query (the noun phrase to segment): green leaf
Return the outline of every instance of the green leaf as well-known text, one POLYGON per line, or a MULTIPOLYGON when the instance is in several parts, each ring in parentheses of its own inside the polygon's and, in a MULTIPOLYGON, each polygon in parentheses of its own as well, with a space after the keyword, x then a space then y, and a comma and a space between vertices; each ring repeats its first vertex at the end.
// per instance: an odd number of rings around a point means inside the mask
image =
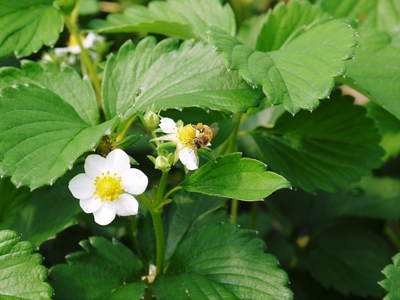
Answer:
POLYGON ((287 5, 281 2, 276 5, 273 10, 270 10, 266 16, 264 24, 259 33, 256 46, 257 50, 265 52, 269 51, 278 50, 287 43, 300 32, 302 32, 313 23, 319 19, 327 19, 326 15, 318 7, 313 5, 306 1, 301 2, 294 0, 296 1, 290 1, 287 5))
POLYGON ((346 75, 350 77, 354 82, 349 84, 354 88, 361 92, 388 111, 400 119, 400 102, 398 96, 400 92, 399 78, 400 62, 400 49, 390 45, 391 41, 387 34, 368 29, 369 33, 364 30, 361 34, 360 47, 355 53, 355 59, 348 61, 346 65, 346 75))
POLYGON ((126 290, 122 287, 130 282, 139 279, 142 265, 139 259, 125 246, 121 243, 115 240, 111 242, 101 237, 92 237, 80 243, 84 251, 74 253, 66 257, 67 263, 54 266, 50 270, 50 281, 55 290, 55 300, 81 300, 110 299, 110 297, 120 298, 119 293, 124 294, 128 292, 131 288, 136 291, 140 284, 135 284, 135 287, 130 287, 126 290))
POLYGON ((143 299, 143 297, 145 293, 146 284, 143 280, 139 282, 130 283, 128 284, 123 286, 112 292, 112 294, 107 298, 103 300, 126 300, 131 299, 129 300, 143 299))
POLYGON ((243 43, 247 46, 252 48, 256 48, 257 40, 259 36, 261 30, 265 22, 266 15, 265 14, 257 16, 254 16, 243 21, 237 35, 238 40, 243 43))
POLYGON ((47 269, 41 265, 42 261, 41 255, 34 252, 33 246, 28 242, 20 241, 20 236, 16 232, 8 230, 0 231, 0 299, 15 299, 50 300, 52 295, 52 287, 43 281, 47 278, 47 269))
POLYGON ((397 254, 397 255, 393 257, 393 264, 386 266, 382 272, 386 277, 386 279, 378 283, 388 292, 388 293, 384 299, 385 300, 399 300, 400 298, 400 289, 399 285, 400 279, 400 254, 397 254))
POLYGON ((30 201, 31 195, 28 189, 22 188, 17 190, 8 178, 4 178, 0 180, 0 230, 3 229, 11 228, 10 226, 13 224, 16 217, 20 210, 29 199, 30 201))
POLYGON ((272 129, 262 128, 243 138, 242 144, 247 153, 269 164, 272 169, 287 178, 292 184, 310 192, 318 189, 331 191, 340 186, 345 186, 350 183, 358 180, 372 169, 380 165, 383 152, 379 146, 380 136, 372 120, 366 117, 366 110, 362 107, 353 105, 350 97, 342 97, 336 95, 334 99, 324 101, 317 110, 312 113, 303 111, 294 117, 287 113, 281 117, 272 129))
POLYGON ((272 172, 266 171, 266 165, 259 161, 248 158, 241 158, 241 153, 233 153, 218 158, 214 161, 210 161, 186 178, 181 185, 187 191, 242 200, 247 201, 252 201, 261 200, 268 196, 278 189, 290 187, 289 182, 281 176, 272 172))
POLYGON ((224 203, 222 198, 212 197, 184 192, 175 195, 171 206, 169 212, 170 217, 168 221, 168 226, 166 230, 167 234, 166 251, 166 257, 167 259, 171 257, 179 243, 184 237, 193 227, 195 223, 205 217, 205 216, 221 207, 224 203))
POLYGON ((66 102, 72 106, 81 118, 90 125, 94 125, 98 124, 100 119, 96 101, 96 97, 89 80, 82 80, 77 72, 72 68, 68 66, 60 66, 54 63, 47 62, 37 63, 30 61, 23 61, 22 69, 8 67, 0 69, 0 89, 6 87, 18 84, 31 83, 47 89, 55 93, 66 102))
POLYGON ((0 99, 0 173, 11 176, 11 180, 16 186, 25 185, 35 188, 47 184, 51 184, 68 169, 81 154, 94 148, 106 131, 110 130, 115 120, 93 126, 82 120, 73 107, 50 90, 31 84, 24 84, 2 89, 0 99))
POLYGON ((0 57, 7 56, 15 53, 16 56, 26 56, 38 51, 43 45, 52 46, 58 40, 59 34, 63 28, 63 18, 52 4, 54 0, 21 0, 11 2, 7 0, 0 0, 0 57))
POLYGON ((343 73, 345 69, 344 61, 352 55, 354 43, 354 31, 347 25, 338 21, 331 21, 304 29, 301 34, 297 35, 278 50, 270 52, 255 51, 248 47, 241 44, 235 39, 222 31, 215 28, 211 31, 210 38, 217 48, 225 54, 229 67, 238 71, 241 76, 255 87, 259 84, 267 97, 273 104, 283 104, 286 110, 294 114, 301 109, 311 110, 318 106, 319 100, 328 97, 334 85, 334 77, 343 73))
POLYGON ((91 22, 90 26, 99 32, 115 33, 118 32, 147 32, 163 34, 180 38, 191 38, 198 37, 205 38, 209 26, 215 26, 233 35, 235 34, 236 26, 233 11, 229 5, 221 5, 220 0, 167 0, 166 2, 156 1, 150 3, 148 7, 140 6, 135 6, 127 8, 123 14, 112 14, 107 17, 107 20, 95 20, 91 22))
POLYGON ((79 5, 79 14, 82 15, 92 15, 97 13, 100 12, 100 6, 98 1, 96 0, 81 0, 80 4, 79 5))
POLYGON ((171 261, 168 271, 170 274, 164 275, 158 278, 153 286, 154 294, 159 300, 176 299, 227 299, 244 300, 248 299, 279 300, 292 299, 292 294, 286 286, 288 281, 286 273, 277 267, 277 260, 269 254, 264 253, 265 246, 262 240, 256 238, 253 232, 245 230, 241 230, 234 226, 227 224, 220 224, 206 227, 189 235, 179 246, 171 261))
POLYGON ((346 295, 352 294, 364 297, 369 295, 378 297, 382 295, 383 290, 379 287, 377 283, 381 278, 380 270, 390 261, 391 254, 391 250, 383 239, 363 224, 344 222, 325 231, 314 240, 311 241, 309 251, 306 255, 303 260, 314 279, 322 284, 326 287, 332 287, 346 295))
POLYGON ((104 97, 104 104, 106 116, 110 119, 116 115, 120 115, 124 118, 129 117, 135 110, 144 112, 148 109, 161 110, 196 106, 201 108, 234 112, 244 111, 250 106, 258 105, 259 92, 253 90, 234 72, 229 72, 224 65, 223 61, 209 46, 191 41, 185 42, 178 50, 176 40, 167 39, 157 44, 152 36, 141 41, 135 51, 133 44, 129 41, 123 45, 116 56, 111 56, 107 62, 102 89, 104 97))
POLYGON ((379 106, 374 103, 370 102, 366 106, 369 116, 374 119, 382 137, 381 144, 386 153, 384 159, 385 160, 389 159, 389 158, 400 154, 400 120, 386 110, 379 106))

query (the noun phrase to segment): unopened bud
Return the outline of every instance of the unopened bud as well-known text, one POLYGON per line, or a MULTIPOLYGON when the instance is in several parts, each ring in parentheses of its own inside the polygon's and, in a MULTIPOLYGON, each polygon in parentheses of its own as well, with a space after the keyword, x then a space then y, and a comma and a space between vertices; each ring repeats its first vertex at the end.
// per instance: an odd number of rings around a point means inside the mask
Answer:
POLYGON ((170 165, 168 158, 164 156, 158 156, 155 161, 155 168, 160 170, 165 171, 169 170, 171 166, 170 165))
POLYGON ((147 111, 144 116, 144 124, 147 129, 152 130, 156 129, 158 127, 160 120, 159 116, 155 113, 152 111, 147 111))

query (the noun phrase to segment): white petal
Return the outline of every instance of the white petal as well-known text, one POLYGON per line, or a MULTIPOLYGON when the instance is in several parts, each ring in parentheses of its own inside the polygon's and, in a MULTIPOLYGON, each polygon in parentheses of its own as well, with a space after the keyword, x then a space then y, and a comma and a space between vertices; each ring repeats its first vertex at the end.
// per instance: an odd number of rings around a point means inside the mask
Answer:
POLYGON ((116 210, 117 215, 124 216, 136 215, 138 211, 138 207, 139 205, 137 200, 132 196, 128 194, 122 194, 116 204, 117 212, 116 210))
POLYGON ((104 201, 99 209, 97 210, 93 213, 94 217, 96 223, 100 225, 107 225, 111 223, 115 218, 116 214, 116 204, 113 202, 104 201))
POLYGON ((97 196, 93 196, 87 199, 81 199, 80 201, 80 205, 82 209, 85 213, 92 213, 96 211, 101 207, 102 203, 102 202, 97 196))
POLYGON ((69 189, 74 197, 78 199, 86 199, 91 197, 95 191, 94 180, 90 178, 85 174, 81 173, 72 178, 69 183, 69 189))
POLYGON ((134 168, 132 168, 122 174, 122 184, 126 192, 137 195, 142 193, 146 190, 148 183, 148 178, 141 170, 134 168))
POLYGON ((95 180, 96 176, 100 176, 102 172, 105 172, 107 167, 107 163, 105 158, 100 156, 101 155, 94 154, 88 156, 85 161, 84 167, 86 175, 95 180))
POLYGON ((175 121, 169 118, 162 118, 160 121, 160 125, 159 125, 161 129, 164 133, 172 133, 176 132, 177 128, 175 121))
POLYGON ((197 154, 197 152, 193 149, 185 147, 179 153, 179 158, 181 162, 185 165, 188 170, 194 170, 198 168, 199 162, 197 154))
POLYGON ((79 54, 81 51, 80 47, 77 45, 72 45, 74 46, 69 46, 68 48, 69 52, 71 52, 73 54, 79 54))
POLYGON ((123 150, 119 149, 115 149, 108 154, 106 158, 107 162, 107 168, 111 171, 117 172, 119 176, 121 174, 122 174, 128 170, 130 169, 130 159, 129 157, 123 150))

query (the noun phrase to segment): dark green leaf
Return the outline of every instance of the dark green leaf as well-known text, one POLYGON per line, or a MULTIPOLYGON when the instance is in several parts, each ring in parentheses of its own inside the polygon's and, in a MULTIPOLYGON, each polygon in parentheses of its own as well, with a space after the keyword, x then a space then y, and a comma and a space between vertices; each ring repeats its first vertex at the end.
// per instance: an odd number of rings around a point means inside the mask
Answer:
POLYGON ((51 46, 55 44, 63 27, 63 21, 62 17, 57 10, 52 4, 54 0, 20 0, 16 1, 0 0, 0 57, 7 56, 14 53, 18 56, 26 56, 39 50, 44 45, 51 46))
POLYGON ((380 165, 383 152, 379 145, 380 137, 372 120, 366 117, 366 110, 362 107, 353 105, 350 97, 335 96, 334 99, 323 102, 317 110, 312 113, 303 111, 294 117, 287 113, 281 117, 273 129, 261 128, 249 136, 245 137, 243 143, 244 150, 253 156, 269 164, 272 169, 287 178, 293 185, 298 186, 307 191, 314 191, 318 189, 332 191, 339 186, 345 186, 349 183, 358 180, 372 169, 380 165))
POLYGON ((259 161, 248 158, 241 158, 241 153, 234 153, 218 158, 214 161, 210 161, 185 179, 181 186, 187 191, 242 200, 249 201, 261 200, 269 195, 278 189, 290 187, 289 182, 281 176, 272 172, 266 171, 266 165, 259 161))
POLYGON ((7 299, 20 300, 24 299, 41 300, 50 300, 52 295, 52 287, 43 281, 47 278, 47 269, 41 265, 42 261, 41 255, 34 252, 34 247, 28 242, 20 241, 20 236, 16 232, 8 230, 4 230, 0 232, 0 299, 7 299))
POLYGON ((50 269, 50 281, 55 290, 55 300, 87 300, 110 299, 119 299, 119 292, 123 295, 129 292, 132 287, 136 294, 141 286, 138 282, 130 287, 123 287, 128 283, 139 279, 142 268, 142 264, 139 260, 129 249, 119 242, 115 240, 111 242, 101 237, 93 237, 86 241, 80 243, 84 251, 74 253, 66 257, 67 264, 56 265, 50 269))
POLYGON ((239 229, 229 224, 221 224, 206 227, 191 234, 181 243, 171 261, 168 272, 172 273, 158 278, 153 288, 155 296, 160 300, 179 299, 225 299, 244 300, 248 299, 281 300, 292 299, 292 294, 286 286, 288 280, 286 273, 277 267, 277 260, 269 254, 264 253, 265 244, 260 240, 256 238, 253 232, 239 229))
POLYGON ((324 232, 311 242, 309 251, 303 260, 314 278, 325 286, 334 288, 344 294, 353 294, 365 297, 369 295, 380 297, 383 291, 377 283, 381 278, 380 270, 390 261, 391 253, 390 249, 382 238, 367 227, 361 224, 344 222, 324 232))

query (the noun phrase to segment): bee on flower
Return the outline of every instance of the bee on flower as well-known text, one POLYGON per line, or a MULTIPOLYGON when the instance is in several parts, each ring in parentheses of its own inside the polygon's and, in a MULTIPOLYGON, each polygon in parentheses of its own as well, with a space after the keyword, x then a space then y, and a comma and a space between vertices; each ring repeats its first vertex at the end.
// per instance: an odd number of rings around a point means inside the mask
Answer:
POLYGON ((196 170, 199 165, 199 160, 197 150, 201 148, 210 146, 214 133, 213 129, 210 127, 201 123, 194 125, 191 124, 185 125, 181 121, 177 122, 169 118, 162 118, 159 126, 162 132, 167 134, 156 139, 159 140, 170 141, 176 143, 175 162, 179 159, 188 170, 196 170))
POLYGON ((113 221, 116 215, 123 216, 136 215, 138 211, 138 202, 133 195, 137 195, 141 194, 146 190, 148 183, 148 178, 143 172, 135 168, 130 168, 130 158, 122 149, 115 149, 108 154, 105 158, 96 154, 90 155, 86 158, 84 166, 85 172, 77 175, 69 181, 69 189, 74 197, 80 200, 80 205, 85 213, 93 213, 95 222, 101 225, 107 225, 113 221))

